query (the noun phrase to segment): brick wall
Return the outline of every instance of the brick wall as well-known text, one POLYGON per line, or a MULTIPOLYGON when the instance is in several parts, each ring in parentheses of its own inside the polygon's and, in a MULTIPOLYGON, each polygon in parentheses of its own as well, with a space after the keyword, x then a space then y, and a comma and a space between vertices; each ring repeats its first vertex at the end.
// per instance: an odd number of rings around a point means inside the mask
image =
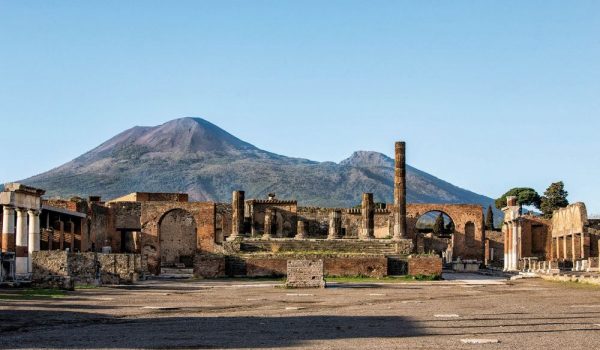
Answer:
POLYGON ((420 255, 416 256, 410 256, 408 260, 408 274, 412 276, 423 275, 430 275, 441 276, 442 272, 442 259, 439 257, 431 255, 420 255))

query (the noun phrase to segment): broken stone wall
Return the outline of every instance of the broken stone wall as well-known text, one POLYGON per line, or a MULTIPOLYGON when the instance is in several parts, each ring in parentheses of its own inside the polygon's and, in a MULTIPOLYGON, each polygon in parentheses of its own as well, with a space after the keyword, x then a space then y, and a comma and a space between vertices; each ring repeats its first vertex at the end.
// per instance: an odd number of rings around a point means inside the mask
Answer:
POLYGON ((88 253, 68 253, 64 251, 41 251, 32 253, 32 284, 38 287, 49 288, 61 288, 72 289, 75 284, 91 285, 132 283, 145 277, 147 273, 147 267, 142 256, 138 254, 110 254, 88 253))

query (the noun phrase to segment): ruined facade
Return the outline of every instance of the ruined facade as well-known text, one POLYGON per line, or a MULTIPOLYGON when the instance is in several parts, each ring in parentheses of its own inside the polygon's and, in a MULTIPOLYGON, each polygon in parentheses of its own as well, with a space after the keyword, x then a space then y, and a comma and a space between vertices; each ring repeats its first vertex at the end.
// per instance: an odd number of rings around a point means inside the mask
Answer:
POLYGON ((505 216, 503 228, 505 243, 505 252, 504 267, 505 271, 540 270, 547 272, 562 270, 587 271, 598 271, 598 265, 600 230, 600 221, 588 219, 585 205, 581 203, 575 203, 555 211, 551 220, 528 215, 522 215, 515 197, 507 197, 508 206, 503 209, 505 216))

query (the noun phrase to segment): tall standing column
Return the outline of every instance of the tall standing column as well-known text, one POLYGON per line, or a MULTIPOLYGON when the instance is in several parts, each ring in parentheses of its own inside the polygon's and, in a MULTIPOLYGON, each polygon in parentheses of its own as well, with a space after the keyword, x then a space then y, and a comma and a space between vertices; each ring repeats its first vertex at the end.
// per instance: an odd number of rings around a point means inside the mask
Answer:
POLYGON ((8 205, 3 207, 3 216, 2 239, 2 252, 14 252, 15 234, 15 211, 14 207, 8 205))
POLYGON ((15 251, 16 255, 16 274, 25 274, 28 272, 27 253, 28 255, 27 241, 28 237, 27 220, 27 213, 26 209, 21 208, 17 208, 16 211, 17 216, 16 233, 15 251))
POLYGON ((577 250, 576 239, 576 235, 577 234, 573 233, 571 235, 571 257, 573 264, 574 267, 577 260, 577 250))
POLYGON ((513 225, 512 243, 511 270, 516 271, 514 270, 518 270, 518 261, 519 257, 518 252, 518 242, 520 235, 520 226, 518 222, 514 222, 513 225))
POLYGON ((395 217, 393 240, 399 240, 407 237, 406 212, 406 157, 405 152, 406 146, 405 142, 395 142, 395 172, 394 191, 395 217))
POLYGON ((568 254, 567 243, 567 239, 568 235, 565 235, 561 237, 562 239, 562 246, 563 259, 564 261, 568 260, 568 254))
POLYGON ((341 236, 342 216, 342 212, 339 210, 334 210, 330 212, 329 224, 328 239, 339 239, 341 236))
POLYGON ((374 211, 375 213, 373 198, 373 193, 363 193, 362 200, 362 209, 361 232, 359 238, 362 239, 370 239, 374 238, 374 211))
POLYGON ((28 253, 29 257, 28 262, 28 271, 32 273, 32 253, 35 252, 40 251, 40 220, 39 216, 40 212, 37 210, 28 210, 29 218, 29 226, 28 253))
POLYGON ((503 263, 504 267, 503 271, 508 271, 509 269, 509 253, 508 255, 509 247, 509 234, 510 226, 506 224, 503 224, 504 234, 504 258, 503 263))
POLYGON ((228 240, 232 241, 237 239, 243 237, 244 233, 244 218, 245 202, 244 204, 245 192, 243 191, 234 191, 232 195, 232 230, 231 234, 228 239, 228 240))

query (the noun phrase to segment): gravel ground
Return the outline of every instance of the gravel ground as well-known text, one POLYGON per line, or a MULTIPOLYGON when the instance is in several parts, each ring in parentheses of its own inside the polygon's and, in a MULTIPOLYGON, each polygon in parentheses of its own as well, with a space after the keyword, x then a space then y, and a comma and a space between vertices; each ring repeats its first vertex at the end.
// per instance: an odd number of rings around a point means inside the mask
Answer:
MULTIPOLYGON (((600 287, 549 282, 536 279, 527 279, 510 282, 462 274, 445 276, 451 281, 392 284, 336 284, 324 290, 292 290, 275 287, 275 283, 227 281, 212 282, 198 281, 148 281, 132 286, 78 290, 58 299, 0 300, 0 348, 116 348, 233 348, 392 349, 598 349, 600 342, 600 287), (465 344, 464 340, 478 343, 492 341, 492 344, 465 344)), ((0 296, 15 293, 10 290, 0 290, 0 296)))

